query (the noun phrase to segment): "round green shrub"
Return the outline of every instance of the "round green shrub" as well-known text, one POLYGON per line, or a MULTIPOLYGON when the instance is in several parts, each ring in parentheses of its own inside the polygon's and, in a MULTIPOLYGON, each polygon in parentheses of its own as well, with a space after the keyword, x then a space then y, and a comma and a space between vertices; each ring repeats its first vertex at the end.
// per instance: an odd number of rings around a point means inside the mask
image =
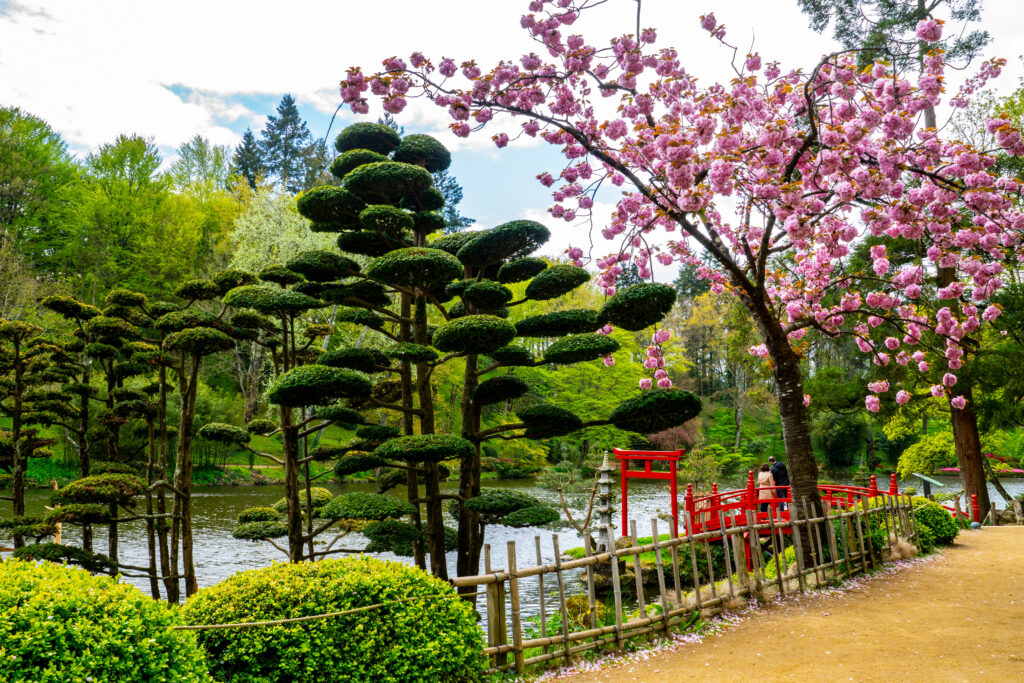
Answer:
POLYGON ((252 420, 246 425, 246 429, 250 434, 261 435, 266 435, 274 432, 277 428, 277 424, 271 420, 263 418, 257 418, 252 420))
POLYGON ((550 404, 541 403, 519 409, 516 414, 525 425, 525 438, 542 439, 565 435, 578 430, 582 427, 582 419, 572 412, 564 408, 550 404))
POLYGON ((222 299, 226 305, 242 308, 252 309, 265 314, 286 311, 298 311, 322 307, 324 303, 307 295, 289 290, 275 288, 263 285, 247 285, 233 289, 222 299))
POLYGON ((281 564, 237 574, 193 596, 182 609, 182 618, 189 623, 202 624, 273 620, 345 611, 384 603, 384 607, 334 617, 266 628, 199 631, 199 641, 209 654, 212 675, 224 683, 265 682, 378 681, 382 683, 403 683, 407 681, 443 681, 455 683, 484 679, 483 637, 471 605, 458 597, 452 586, 404 563, 389 562, 368 556, 297 564, 281 564))
POLYGON ((365 206, 365 202, 356 195, 341 187, 326 185, 313 188, 300 195, 296 201, 296 208, 300 214, 314 223, 333 224, 352 224, 357 221, 359 213, 365 206))
MULTIPOLYGON (((449 320, 465 317, 470 314, 463 302, 461 300, 454 303, 448 310, 448 314, 449 320)), ((507 307, 501 307, 493 309, 483 309, 478 307, 474 309, 474 314, 485 315, 490 315, 504 319, 508 317, 510 312, 507 307)))
POLYGON ((171 630, 179 621, 173 608, 144 595, 135 587, 105 576, 94 576, 85 570, 13 559, 0 563, 0 681, 54 683, 66 681, 170 681, 191 682, 210 681, 203 652, 193 633, 171 630))
POLYGON ((342 179, 351 171, 358 167, 366 164, 387 161, 387 157, 379 153, 366 149, 351 149, 336 157, 332 162, 330 166, 331 173, 338 179, 342 179))
POLYGON ((136 468, 127 463, 107 461, 97 461, 90 464, 90 475, 107 474, 137 474, 136 468))
POLYGON ((541 526, 559 521, 561 517, 559 513, 551 507, 543 506, 535 506, 517 510, 504 517, 501 523, 506 526, 521 528, 526 527, 541 526))
POLYGON ((412 134, 403 138, 393 156, 394 160, 422 166, 429 172, 434 173, 445 170, 451 165, 451 155, 444 145, 434 138, 428 135, 418 134, 412 134))
POLYGON ((344 187, 368 203, 375 204, 389 204, 396 205, 403 200, 416 197, 432 185, 433 179, 429 172, 418 166, 401 162, 385 161, 360 166, 349 173, 344 182, 344 187))
POLYGON ((336 464, 333 472, 339 477, 349 476, 361 472, 372 470, 383 465, 384 461, 380 458, 370 453, 358 452, 352 452, 340 459, 336 464))
POLYGON ((140 307, 146 304, 147 298, 144 294, 124 289, 113 289, 104 297, 104 302, 109 305, 113 305, 129 307, 140 307))
POLYGON ((244 445, 248 444, 251 438, 251 434, 247 431, 238 427, 232 425, 221 423, 210 423, 205 425, 198 430, 198 435, 205 439, 222 443, 244 445))
MULTIPOLYGON (((326 488, 314 486, 310 488, 310 495, 312 502, 314 513, 318 512, 323 507, 333 499, 333 493, 326 488)), ((287 510, 287 498, 281 498, 274 503, 271 507, 281 514, 285 514, 287 510)), ((299 490, 299 505, 304 511, 306 508, 306 501, 305 490, 299 490)))
POLYGON ((590 278, 590 274, 585 270, 576 266, 563 264, 557 264, 541 272, 530 281, 525 290, 526 297, 535 300, 546 300, 560 297, 574 290, 587 282, 590 278))
POLYGON ((385 320, 378 314, 364 309, 354 308, 338 308, 335 318, 336 322, 344 322, 369 327, 373 329, 377 329, 383 326, 385 320))
POLYGON ((177 286, 174 292, 175 297, 187 300, 198 300, 203 301, 212 299, 220 294, 220 289, 214 282, 206 280, 197 280, 186 281, 177 286))
POLYGON ((243 510, 238 516, 237 520, 239 524, 244 524, 252 522, 259 522, 280 521, 279 513, 271 507, 264 506, 250 508, 243 510))
POLYGON ((80 302, 71 297, 55 295, 45 297, 41 300, 41 304, 46 308, 55 312, 64 317, 71 319, 84 321, 101 315, 101 310, 94 306, 80 302))
POLYGON ((607 335, 593 333, 589 334, 571 335, 558 340, 548 347, 544 353, 544 360, 549 363, 568 364, 591 360, 616 352, 620 347, 619 343, 607 335))
POLYGON ((120 319, 100 315, 90 319, 85 325, 85 330, 90 334, 101 337, 116 338, 134 337, 138 336, 138 330, 127 322, 120 319))
POLYGON ((455 256, 462 247, 479 236, 482 231, 462 231, 436 237, 428 242, 428 247, 441 250, 455 256))
POLYGON ((519 510, 537 507, 543 507, 543 503, 535 497, 517 490, 512 489, 482 488, 479 496, 467 500, 465 504, 468 508, 479 513, 484 523, 489 524, 498 523, 508 515, 519 510))
POLYGON ((320 444, 309 450, 309 457, 318 462, 325 462, 331 460, 335 460, 343 456, 349 449, 344 446, 328 445, 324 444, 320 444))
POLYGON ((501 308, 512 300, 513 292, 502 285, 492 281, 486 280, 469 284, 461 293, 463 300, 479 310, 485 310, 501 308))
POLYGON ((359 426, 356 431, 356 436, 360 438, 372 441, 382 442, 400 435, 400 431, 397 427, 385 425, 368 425, 359 426))
POLYGON ((596 332, 601 326, 597 317, 597 311, 590 309, 572 309, 527 317, 516 323, 517 337, 558 337, 571 334, 583 334, 596 332))
POLYGON ((253 521, 239 524, 232 532, 232 536, 237 539, 243 540, 260 541, 268 539, 281 538, 288 535, 288 528, 283 521, 272 520, 267 521, 253 521))
POLYGON ((360 269, 358 264, 352 260, 334 253, 323 250, 312 250, 301 253, 287 263, 286 268, 290 271, 300 274, 310 281, 317 282, 329 282, 357 274, 360 269))
POLYGON ((394 438, 376 448, 373 454, 388 460, 397 460, 411 462, 436 462, 455 459, 470 458, 475 455, 475 449, 472 443, 458 436, 443 434, 431 434, 427 435, 413 435, 394 438))
POLYGON ((393 286, 417 287, 424 289, 430 289, 442 286, 462 274, 463 268, 456 259, 446 252, 435 249, 413 247, 395 250, 376 259, 366 268, 366 276, 393 286))
POLYGON ((548 268, 548 263, 543 259, 535 257, 525 257, 503 264, 498 271, 496 278, 498 282, 505 284, 517 283, 531 279, 543 271, 548 268))
POLYGON ((432 340, 433 346, 446 352, 486 354, 509 344, 515 336, 515 327, 510 323, 496 316, 482 315, 470 315, 449 322, 439 327, 434 333, 432 340))
POLYGON ((489 357, 507 367, 528 367, 536 365, 531 352, 524 348, 517 345, 506 345, 488 353, 489 357))
POLYGON ((391 552, 400 556, 412 556, 414 552, 414 543, 423 540, 423 535, 413 524, 397 520, 390 519, 367 524, 360 532, 371 541, 364 551, 368 553, 391 552))
POLYGON ((373 257, 383 256, 392 250, 411 246, 410 242, 403 236, 386 235, 369 230, 359 230, 340 234, 337 239, 337 244, 340 250, 347 253, 358 254, 373 257))
POLYGON ((60 565, 74 565, 93 573, 110 573, 117 568, 116 564, 110 561, 108 557, 102 554, 92 552, 79 547, 52 543, 45 543, 41 544, 29 544, 15 550, 11 556, 16 559, 33 562, 38 561, 51 562, 60 565))
POLYGON ((50 525, 59 523, 82 524, 102 524, 111 522, 114 518, 110 513, 110 508, 108 504, 90 503, 74 503, 55 507, 47 512, 43 518, 43 523, 50 525))
POLYGON ((250 310, 241 310, 234 312, 230 320, 231 325, 237 328, 260 329, 273 329, 275 325, 274 321, 267 316, 250 310))
POLYGON ((699 414, 702 406, 699 398, 690 392, 677 389, 653 389, 645 391, 637 396, 622 403, 614 409, 609 418, 610 423, 621 429, 642 434, 650 434, 681 425, 699 414))
POLYGON ((137 476, 129 474, 100 474, 86 477, 70 482, 53 494, 54 501, 58 503, 117 503, 123 505, 128 504, 132 498, 144 492, 146 488, 145 482, 137 476))
POLYGON ((381 372, 386 369, 389 364, 389 359, 381 352, 375 349, 361 348, 338 348, 320 354, 316 362, 321 365, 339 368, 345 368, 371 374, 381 372))
POLYGON ((461 247, 456 255, 460 261, 466 265, 479 268, 521 258, 527 256, 550 239, 550 231, 542 224, 528 220, 516 220, 498 226, 489 230, 472 233, 477 236, 461 247))
POLYGON ((415 224, 412 215, 408 212, 393 206, 385 204, 375 204, 369 206, 360 213, 359 218, 360 225, 367 230, 386 235, 402 235, 412 230, 415 224))
POLYGON ((257 274, 257 278, 262 281, 274 283, 284 287, 302 282, 305 279, 297 273, 288 269, 284 265, 276 264, 261 269, 257 274))
POLYGON ((599 318, 602 323, 609 322, 617 327, 631 331, 638 331, 663 320, 675 303, 677 294, 673 286, 657 283, 641 283, 620 290, 607 301, 599 311, 599 318))
POLYGON ((432 348, 424 345, 409 343, 399 343, 385 350, 385 353, 391 358, 395 360, 401 361, 430 363, 438 359, 438 353, 432 348))
POLYGON ((195 356, 204 356, 233 348, 235 344, 234 340, 222 331, 212 328, 199 327, 185 329, 168 335, 164 341, 164 349, 183 352, 195 356))
POLYGON ((401 204, 412 210, 429 212, 442 209, 444 205, 444 196, 437 188, 429 187, 417 194, 414 199, 404 199, 401 204))
POLYGON ((933 532, 935 544, 948 545, 953 543, 959 532, 959 526, 949 513, 938 504, 923 497, 912 498, 915 517, 919 525, 924 524, 933 532))
POLYGON ((363 374, 348 370, 320 365, 312 364, 294 368, 281 375, 272 383, 267 396, 272 404, 290 407, 296 407, 320 405, 339 398, 364 398, 370 395, 372 384, 363 374))
POLYGON ((928 554, 934 551, 937 544, 935 534, 930 527, 918 520, 916 525, 918 534, 917 544, 920 554, 928 554))
POLYGON ((354 492, 337 496, 321 509, 320 516, 326 519, 344 519, 381 520, 391 518, 397 518, 411 513, 413 509, 409 503, 390 496, 363 492, 354 492))
POLYGON ((442 215, 432 211, 416 211, 411 214, 414 222, 414 229, 421 234, 428 235, 443 229, 446 225, 445 219, 442 215))
POLYGON ((383 155, 388 155, 398 147, 401 141, 401 136, 392 128, 384 124, 365 122, 360 122, 349 125, 338 134, 335 141, 335 147, 338 152, 343 154, 351 150, 368 150, 383 155))
POLYGON ((233 288, 246 285, 256 284, 258 280, 252 273, 238 269, 226 269, 215 274, 212 279, 221 295, 225 294, 233 288))
POLYGON ((473 400, 482 405, 489 405, 515 399, 525 395, 529 390, 529 385, 523 380, 510 374, 485 380, 476 387, 473 394, 473 400))
POLYGON ((387 469, 377 476, 376 481, 378 493, 385 493, 397 486, 407 484, 407 474, 404 470, 391 469, 387 469))
POLYGON ((370 281, 360 281, 355 283, 335 288, 324 292, 324 300, 334 303, 342 303, 346 302, 363 303, 370 306, 385 307, 390 304, 391 298, 386 292, 386 288, 379 283, 370 281))
POLYGON ((210 314, 197 311, 185 310, 171 312, 161 316, 154 321, 153 327, 161 332, 168 333, 175 332, 192 327, 210 327, 218 324, 217 318, 210 314))
POLYGON ((363 416, 358 412, 350 408, 339 405, 329 405, 325 406, 317 406, 314 410, 314 416, 318 419, 330 421, 343 424, 352 425, 362 424, 364 420, 363 416))

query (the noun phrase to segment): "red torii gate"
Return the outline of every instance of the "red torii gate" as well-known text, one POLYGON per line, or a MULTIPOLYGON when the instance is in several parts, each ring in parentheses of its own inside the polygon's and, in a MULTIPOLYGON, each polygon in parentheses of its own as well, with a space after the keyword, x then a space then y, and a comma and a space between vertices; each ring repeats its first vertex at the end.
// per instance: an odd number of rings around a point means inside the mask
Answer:
POLYGON ((678 462, 683 454, 683 450, 668 451, 625 450, 613 448, 614 457, 621 462, 620 471, 622 510, 622 536, 628 536, 628 511, 627 488, 628 480, 632 478, 643 479, 666 480, 670 481, 671 501, 671 510, 673 530, 678 536, 677 466, 678 462), (652 471, 652 463, 656 461, 664 461, 669 463, 670 468, 669 472, 660 472, 652 471), (630 460, 643 463, 644 470, 633 470, 629 469, 630 460))

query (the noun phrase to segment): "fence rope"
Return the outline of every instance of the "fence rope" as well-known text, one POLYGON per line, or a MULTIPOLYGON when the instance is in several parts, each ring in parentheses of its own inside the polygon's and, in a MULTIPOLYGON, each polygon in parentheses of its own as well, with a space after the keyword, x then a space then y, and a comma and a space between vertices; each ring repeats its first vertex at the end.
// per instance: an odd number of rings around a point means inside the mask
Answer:
POLYGON ((277 626, 342 616, 348 615, 401 603, 418 600, 426 600, 436 598, 457 598, 472 597, 483 595, 483 591, 471 594, 448 593, 423 596, 417 596, 339 611, 321 614, 274 620, 220 624, 184 625, 171 626, 171 630, 191 630, 191 631, 257 627, 262 626, 277 626))

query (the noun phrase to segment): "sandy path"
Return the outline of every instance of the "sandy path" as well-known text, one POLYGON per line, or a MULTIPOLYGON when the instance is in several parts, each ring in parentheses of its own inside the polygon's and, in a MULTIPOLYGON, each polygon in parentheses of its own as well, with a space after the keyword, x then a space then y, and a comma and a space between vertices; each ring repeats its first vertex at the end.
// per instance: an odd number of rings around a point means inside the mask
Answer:
POLYGON ((594 681, 765 680, 947 681, 1024 680, 1024 527, 1001 527, 961 533, 956 544, 932 562, 867 582, 859 588, 834 596, 809 598, 764 609, 740 624, 698 644, 684 644, 643 661, 558 680, 594 681))

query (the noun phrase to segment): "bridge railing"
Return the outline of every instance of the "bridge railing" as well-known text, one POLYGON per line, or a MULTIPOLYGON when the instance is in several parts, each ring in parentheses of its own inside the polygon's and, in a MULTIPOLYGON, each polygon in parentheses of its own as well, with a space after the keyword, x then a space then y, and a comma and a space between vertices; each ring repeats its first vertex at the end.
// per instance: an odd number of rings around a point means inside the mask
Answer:
POLYGON ((611 526, 586 532, 581 557, 565 558, 556 534, 549 539, 555 562, 543 564, 540 535, 525 553, 536 557, 536 565, 520 566, 523 551, 512 540, 507 543, 508 567, 491 567, 489 544, 484 548, 485 574, 452 579, 454 586, 474 586, 486 595, 488 647, 483 652, 491 659, 491 672, 513 670, 522 674, 527 666, 561 658, 568 662, 580 652, 597 648, 622 649, 628 640, 688 627, 701 618, 716 615, 746 597, 786 596, 835 579, 847 578, 878 566, 882 561, 868 534, 872 528, 885 528, 887 546, 898 536, 916 541, 917 533, 910 497, 880 493, 882 500, 877 506, 828 504, 812 515, 804 502, 785 511, 772 507, 762 514, 748 508, 749 492, 741 503, 735 492, 717 493, 680 514, 679 534, 673 524, 650 519, 650 539, 639 539, 636 521, 630 523, 628 547, 616 547, 616 533, 611 526), (537 582, 537 601, 524 605, 525 582, 537 582), (712 547, 721 546, 725 572, 712 561, 712 547), (599 586, 611 592, 614 609, 605 609, 599 586), (623 601, 635 590, 636 612, 623 601), (712 511, 720 521, 716 529, 707 525, 712 511), (696 523, 699 515, 706 517, 703 527, 696 523), (652 588, 650 600, 644 587, 652 588))

